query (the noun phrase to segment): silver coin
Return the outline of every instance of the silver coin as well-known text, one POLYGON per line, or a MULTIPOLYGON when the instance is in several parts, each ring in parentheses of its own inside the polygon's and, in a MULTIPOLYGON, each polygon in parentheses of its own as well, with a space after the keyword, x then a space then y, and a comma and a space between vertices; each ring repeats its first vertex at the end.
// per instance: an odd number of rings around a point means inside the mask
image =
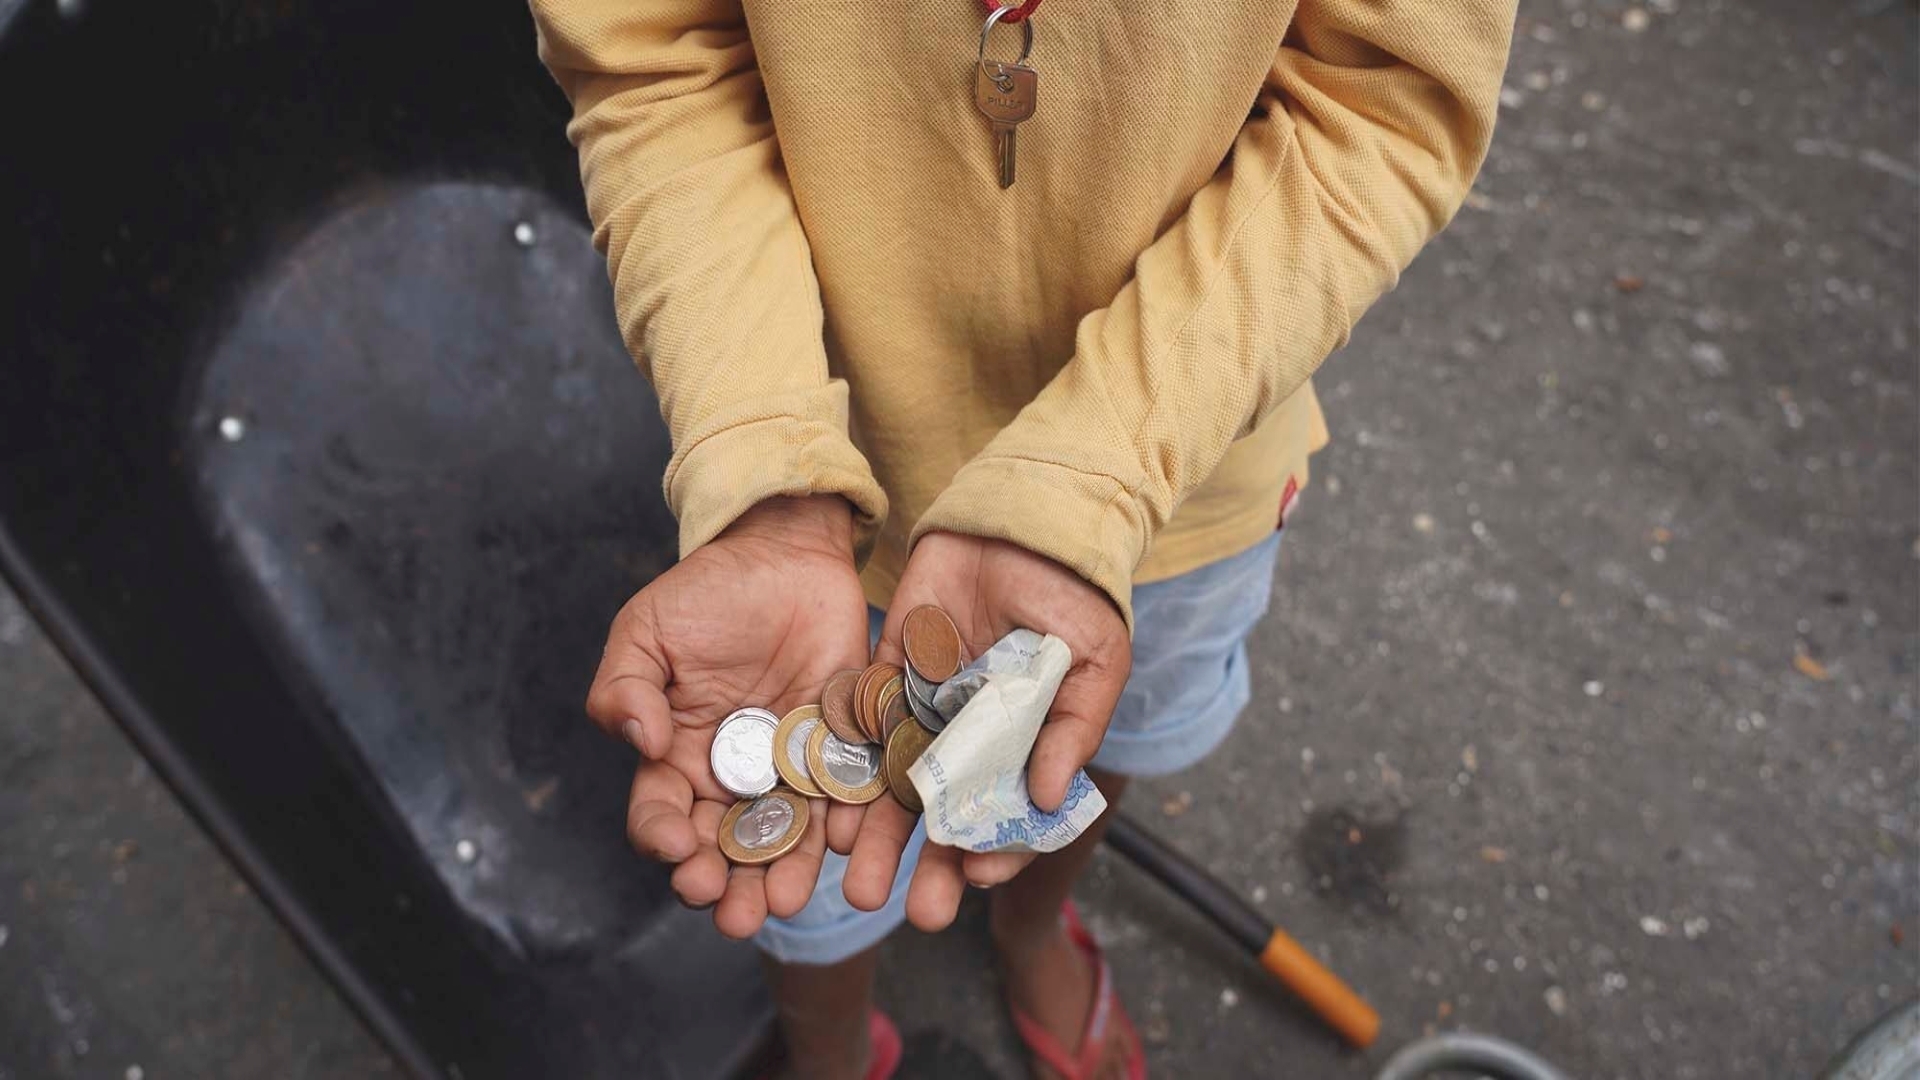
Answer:
POLYGON ((835 783, 849 789, 859 789, 872 782, 879 774, 884 764, 880 746, 872 743, 849 744, 829 732, 821 746, 821 756, 826 771, 835 783))
POLYGON ((802 775, 812 780, 811 771, 807 761, 806 748, 808 740, 812 733, 823 721, 821 717, 810 716, 796 723, 789 735, 785 749, 787 761, 802 775))
POLYGON ((938 689, 939 684, 925 678, 912 668, 910 664, 905 668, 905 680, 908 690, 916 694, 920 700, 931 702, 938 689))
POLYGON ((905 681, 905 690, 910 709, 915 718, 929 731, 940 732, 946 724, 946 720, 935 708, 932 702, 937 686, 908 669, 905 681))
POLYGON ((734 840, 748 850, 759 850, 775 846, 783 840, 794 825, 795 812, 792 804, 786 798, 758 798, 736 820, 732 831, 734 840))
POLYGON ((765 709, 749 707, 738 710, 724 719, 717 729, 710 753, 710 764, 717 781, 730 792, 743 798, 764 795, 777 784, 779 777, 773 760, 773 745, 779 719, 765 709))

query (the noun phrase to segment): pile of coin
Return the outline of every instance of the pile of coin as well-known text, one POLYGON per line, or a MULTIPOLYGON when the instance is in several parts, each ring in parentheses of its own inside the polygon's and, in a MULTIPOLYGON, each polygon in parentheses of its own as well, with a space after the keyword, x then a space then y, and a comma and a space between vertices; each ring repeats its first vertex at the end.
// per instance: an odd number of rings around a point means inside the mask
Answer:
POLYGON ((758 706, 738 709, 720 723, 713 742, 709 764, 721 785, 740 798, 723 819, 718 833, 721 850, 734 864, 758 865, 781 857, 799 844, 809 821, 808 797, 866 805, 888 793, 912 813, 922 813, 921 799, 906 774, 947 722, 933 704, 941 685, 959 673, 966 662, 960 636, 950 617, 937 606, 923 605, 910 612, 902 625, 906 667, 884 663, 838 672, 826 681, 820 703, 801 705, 782 718, 758 706))

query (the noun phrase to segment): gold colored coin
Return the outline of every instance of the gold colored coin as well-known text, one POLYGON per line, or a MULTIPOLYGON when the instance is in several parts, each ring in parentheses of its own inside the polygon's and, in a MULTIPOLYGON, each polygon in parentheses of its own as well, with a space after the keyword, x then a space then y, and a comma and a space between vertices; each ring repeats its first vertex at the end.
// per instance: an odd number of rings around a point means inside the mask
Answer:
POLYGON ((775 768, 787 784, 804 795, 816 798, 825 798, 825 793, 812 778, 806 762, 806 742, 816 728, 823 726, 822 707, 818 705, 803 705, 788 713, 780 722, 775 732, 773 745, 775 768))
POLYGON ((858 741, 860 730, 854 722, 854 689, 863 673, 860 669, 847 669, 837 673, 828 679, 822 691, 821 706, 824 723, 837 735, 844 740, 858 741))
POLYGON ((849 743, 840 739, 823 724, 815 729, 807 744, 807 761, 811 775, 829 798, 842 803, 863 804, 872 802, 887 791, 883 748, 872 743, 849 743))
POLYGON ((763 796, 735 803, 724 816, 718 830, 719 847, 726 858, 737 865, 759 865, 773 861, 797 847, 804 835, 808 824, 810 811, 805 798, 791 789, 776 788, 763 796))
POLYGON ((902 628, 902 646, 915 672, 936 685, 950 678, 959 671, 962 663, 960 638, 957 629, 949 616, 938 607, 930 604, 917 606, 907 615, 902 628))
POLYGON ((885 748, 885 773, 892 796, 905 808, 915 814, 924 813, 924 805, 908 774, 908 770, 924 753, 935 737, 918 723, 904 723, 897 726, 888 738, 885 748))

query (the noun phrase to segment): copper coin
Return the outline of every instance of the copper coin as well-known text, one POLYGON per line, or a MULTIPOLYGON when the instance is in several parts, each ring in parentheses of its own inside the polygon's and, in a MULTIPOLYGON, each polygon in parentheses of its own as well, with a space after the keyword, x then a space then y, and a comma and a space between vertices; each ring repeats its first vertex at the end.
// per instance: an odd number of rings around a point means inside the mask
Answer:
POLYGON ((806 832, 810 811, 805 798, 790 789, 777 788, 762 796, 734 804, 724 816, 718 830, 718 845, 727 859, 738 865, 758 865, 773 861, 797 847, 806 832))
POLYGON ((866 689, 871 679, 871 668, 863 670, 857 678, 850 693, 848 717, 850 731, 844 734, 836 730, 836 734, 841 736, 844 741, 861 741, 865 739, 863 718, 866 689))
POLYGON ((876 742, 882 741, 884 733, 881 726, 882 717, 883 695, 889 681, 901 670, 894 665, 881 663, 869 667, 866 687, 858 705, 856 716, 869 741, 876 742))
POLYGON ((810 773, 831 799, 842 803, 861 804, 872 802, 887 791, 887 781, 884 770, 884 751, 880 746, 868 743, 848 743, 838 738, 823 723, 808 740, 807 756, 810 773))
POLYGON ((844 740, 850 742, 869 741, 871 737, 867 733, 871 728, 876 704, 873 691, 884 680, 882 674, 884 667, 875 663, 864 670, 857 680, 853 691, 851 712, 854 730, 858 733, 854 739, 844 740))
POLYGON ((951 678, 961 667, 961 643, 957 629, 944 611, 934 605, 921 605, 910 612, 903 623, 902 643, 910 664, 922 677, 936 684, 951 678))
POLYGON ((889 700, 901 685, 902 668, 890 664, 885 667, 882 675, 876 677, 876 689, 872 691, 874 706, 872 721, 872 733, 875 737, 874 742, 884 743, 886 714, 889 706, 889 700))
POLYGON ((825 793, 812 778, 806 762, 805 745, 815 728, 822 726, 822 708, 817 705, 803 705, 791 711, 780 721, 774 736, 774 764, 781 777, 790 786, 804 795, 816 798, 825 798, 825 793))
POLYGON ((934 736, 919 724, 902 724, 897 726, 887 740, 884 757, 886 775, 891 794, 905 808, 916 815, 925 811, 922 801, 907 772, 932 743, 934 736))
POLYGON ((854 722, 853 689, 863 673, 858 669, 847 669, 837 673, 828 679, 822 691, 821 700, 822 717, 825 724, 844 740, 859 738, 859 729, 854 722))
POLYGON ((882 694, 881 721, 882 742, 887 741, 896 727, 912 717, 902 678, 897 675, 886 684, 882 694))

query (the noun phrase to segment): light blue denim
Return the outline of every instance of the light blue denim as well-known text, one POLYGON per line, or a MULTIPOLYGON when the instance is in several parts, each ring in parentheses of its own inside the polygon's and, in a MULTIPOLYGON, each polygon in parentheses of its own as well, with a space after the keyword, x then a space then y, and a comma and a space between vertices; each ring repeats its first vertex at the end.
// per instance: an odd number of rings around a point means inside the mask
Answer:
MULTIPOLYGON (((1246 638, 1268 609, 1280 536, 1278 532, 1249 550, 1164 581, 1137 586, 1134 591, 1135 626, 1132 673, 1092 766, 1129 777, 1156 776, 1179 771, 1201 760, 1224 740, 1250 696, 1246 638)), ((923 820, 910 837, 887 904, 873 913, 856 910, 843 897, 846 858, 828 851, 813 898, 791 919, 769 919, 754 940, 763 951, 782 962, 825 965, 841 961, 881 941, 905 920, 906 889, 926 838, 923 820)), ((885 613, 871 612, 871 633, 877 641, 885 613)))

